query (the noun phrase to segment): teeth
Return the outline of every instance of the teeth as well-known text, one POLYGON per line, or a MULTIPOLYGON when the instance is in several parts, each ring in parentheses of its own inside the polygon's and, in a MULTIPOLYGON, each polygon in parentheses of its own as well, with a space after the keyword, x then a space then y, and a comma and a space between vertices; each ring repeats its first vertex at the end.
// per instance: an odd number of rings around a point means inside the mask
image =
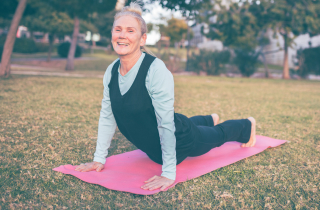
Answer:
POLYGON ((118 43, 118 45, 123 45, 128 46, 130 44, 122 43, 118 43))

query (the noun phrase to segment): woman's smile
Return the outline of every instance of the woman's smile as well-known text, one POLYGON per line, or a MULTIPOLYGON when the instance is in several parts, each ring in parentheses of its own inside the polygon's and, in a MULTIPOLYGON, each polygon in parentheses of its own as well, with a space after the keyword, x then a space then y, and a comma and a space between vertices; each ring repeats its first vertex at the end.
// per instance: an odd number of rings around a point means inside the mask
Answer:
POLYGON ((134 55, 135 53, 140 52, 140 46, 142 46, 145 44, 145 40, 144 35, 143 37, 140 30, 139 30, 141 26, 140 25, 138 21, 134 18, 130 16, 123 16, 116 20, 112 31, 112 44, 114 49, 116 53, 120 56, 134 55))

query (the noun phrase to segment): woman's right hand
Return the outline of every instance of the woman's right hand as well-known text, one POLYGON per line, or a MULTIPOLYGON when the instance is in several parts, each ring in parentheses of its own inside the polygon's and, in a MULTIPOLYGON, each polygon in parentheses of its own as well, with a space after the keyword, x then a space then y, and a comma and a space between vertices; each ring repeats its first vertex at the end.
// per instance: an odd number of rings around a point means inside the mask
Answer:
POLYGON ((98 172, 100 172, 104 167, 104 165, 102 163, 98 162, 91 162, 89 163, 81 164, 78 166, 77 166, 75 170, 81 172, 86 172, 90 171, 95 170, 98 172))

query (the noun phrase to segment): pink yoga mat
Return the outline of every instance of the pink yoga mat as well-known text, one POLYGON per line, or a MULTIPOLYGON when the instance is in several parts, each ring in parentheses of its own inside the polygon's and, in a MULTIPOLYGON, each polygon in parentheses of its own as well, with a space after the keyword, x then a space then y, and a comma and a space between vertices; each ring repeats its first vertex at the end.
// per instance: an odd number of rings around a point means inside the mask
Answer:
MULTIPOLYGON (((72 175, 86 182, 100 185, 109 189, 133 193, 135 194, 148 195, 157 193, 161 190, 144 190, 140 188, 144 183, 148 179, 155 175, 161 175, 161 165, 150 160, 147 155, 140 150, 136 150, 108 157, 105 165, 105 169, 100 172, 93 171, 87 172, 79 172, 74 170, 77 166, 67 165, 63 165, 53 169, 53 170, 72 175)), ((243 159, 259 153, 268 148, 278 146, 286 142, 286 140, 279 140, 263 136, 257 136, 257 141, 255 147, 245 148, 240 147, 241 144, 237 142, 228 142, 219 147, 213 149, 204 155, 196 157, 189 157, 177 166, 176 179, 173 185, 166 189, 167 190, 177 184, 200 176, 243 159)))

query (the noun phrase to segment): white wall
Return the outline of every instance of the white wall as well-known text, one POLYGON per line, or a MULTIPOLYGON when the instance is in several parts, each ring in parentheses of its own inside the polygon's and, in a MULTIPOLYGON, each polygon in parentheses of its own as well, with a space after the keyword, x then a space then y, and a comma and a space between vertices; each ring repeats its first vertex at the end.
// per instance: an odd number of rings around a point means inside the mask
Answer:
MULTIPOLYGON (((294 62, 296 55, 297 50, 301 48, 308 48, 309 46, 309 41, 313 42, 312 43, 312 47, 320 46, 320 35, 310 38, 309 34, 304 34, 306 35, 301 35, 295 38, 294 43, 289 49, 288 54, 289 52, 289 64, 290 68, 294 68, 294 62)), ((284 44, 284 41, 281 35, 279 33, 277 38, 272 38, 273 32, 270 30, 268 33, 270 40, 270 44, 266 47, 264 51, 271 51, 276 50, 280 48, 283 48, 284 44)), ((274 53, 273 53, 266 55, 266 59, 267 63, 272 64, 279 65, 283 65, 284 56, 284 52, 282 49, 281 51, 274 53)))

